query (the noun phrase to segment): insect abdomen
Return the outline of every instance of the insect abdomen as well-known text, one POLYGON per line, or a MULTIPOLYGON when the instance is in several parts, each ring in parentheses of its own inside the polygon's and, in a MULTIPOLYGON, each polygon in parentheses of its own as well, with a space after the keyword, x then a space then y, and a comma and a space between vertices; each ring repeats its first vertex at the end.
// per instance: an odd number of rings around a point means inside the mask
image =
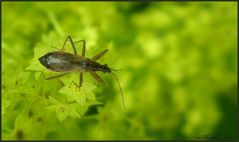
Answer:
POLYGON ((49 53, 48 53, 40 58, 39 59, 42 65, 44 65, 47 69, 57 72, 70 72, 76 70, 77 70, 74 65, 70 62, 68 61, 72 60, 73 56, 70 54, 65 54, 61 52, 51 52, 49 53))
POLYGON ((102 69, 102 65, 90 59, 79 56, 73 54, 57 51, 56 52, 52 52, 48 53, 40 58, 39 59, 42 65, 43 65, 48 69, 57 72, 64 72, 79 71, 83 72, 92 71, 103 71, 102 69))

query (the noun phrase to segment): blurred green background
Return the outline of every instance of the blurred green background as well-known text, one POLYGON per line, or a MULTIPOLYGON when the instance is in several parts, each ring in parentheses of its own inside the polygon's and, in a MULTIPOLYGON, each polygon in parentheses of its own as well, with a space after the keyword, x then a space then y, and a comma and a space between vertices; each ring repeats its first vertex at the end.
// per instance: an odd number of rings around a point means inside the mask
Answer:
MULTIPOLYGON (((231 2, 186 2, 153 2, 149 3, 105 2, 77 2, 2 2, 2 136, 3 140, 30 139, 69 139, 73 140, 82 139, 98 140, 153 139, 237 139, 237 133, 237 2, 231 2), (90 57, 99 51, 108 48, 109 52, 98 62, 107 63, 110 67, 123 70, 117 72, 124 94, 127 111, 124 111, 117 82, 111 75, 100 73, 106 84, 98 87, 93 91, 97 99, 105 105, 91 105, 81 118, 67 117, 60 122, 58 112, 50 111, 44 108, 52 105, 49 96, 62 100, 67 97, 57 92, 64 86, 60 80, 47 81, 41 78, 37 80, 34 78, 35 72, 25 70, 32 64, 32 60, 36 54, 36 47, 42 45, 41 49, 50 48, 52 44, 60 48, 67 35, 72 35, 74 40, 85 39, 87 51, 86 56, 90 57)), ((86 74, 85 78, 93 84, 97 84, 97 82, 86 74)))

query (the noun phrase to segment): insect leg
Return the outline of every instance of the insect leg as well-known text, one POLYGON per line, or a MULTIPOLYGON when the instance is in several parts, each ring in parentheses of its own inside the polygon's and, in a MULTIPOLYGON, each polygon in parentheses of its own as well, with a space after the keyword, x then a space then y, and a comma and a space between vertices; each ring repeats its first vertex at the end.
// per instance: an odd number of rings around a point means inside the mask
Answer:
POLYGON ((79 87, 81 87, 83 82, 83 72, 80 72, 80 78, 79 87))
POLYGON ((73 41, 71 37, 69 36, 68 35, 64 43, 61 51, 63 51, 66 43, 69 38, 69 40, 70 42, 74 51, 74 54, 77 55, 77 52, 73 41))
POLYGON ((73 81, 70 83, 69 89, 70 88, 72 83, 75 85, 79 88, 81 87, 79 86, 73 81))
POLYGON ((63 51, 66 43, 69 37, 68 35, 62 47, 61 51, 63 51))
POLYGON ((44 78, 44 79, 49 80, 59 77, 63 76, 67 74, 68 74, 70 73, 65 73, 54 76, 48 77, 45 76, 43 72, 41 72, 44 78))
POLYGON ((86 45, 86 41, 84 40, 80 40, 73 43, 75 44, 81 42, 83 42, 82 54, 83 58, 85 55, 86 45))
POLYGON ((102 57, 108 50, 109 49, 106 49, 104 50, 93 57, 91 59, 95 61, 102 57))
POLYGON ((90 75, 99 82, 103 84, 104 84, 104 82, 99 75, 98 75, 94 72, 93 71, 89 71, 90 75))

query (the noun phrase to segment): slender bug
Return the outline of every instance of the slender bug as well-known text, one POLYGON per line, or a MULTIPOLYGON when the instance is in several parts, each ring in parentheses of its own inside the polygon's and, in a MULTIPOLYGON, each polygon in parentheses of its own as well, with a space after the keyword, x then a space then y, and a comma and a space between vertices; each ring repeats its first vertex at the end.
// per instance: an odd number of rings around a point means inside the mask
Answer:
POLYGON ((85 55, 86 48, 86 44, 85 40, 81 40, 76 42, 73 42, 72 38, 68 35, 60 51, 56 51, 50 52, 39 58, 40 63, 45 67, 50 70, 56 72, 61 72, 62 74, 50 77, 45 77, 45 76, 42 71, 42 73, 45 79, 48 80, 63 76, 70 73, 71 72, 80 72, 79 82, 78 86, 73 80, 70 84, 70 87, 72 83, 76 85, 79 89, 82 85, 83 81, 83 73, 85 72, 89 72, 92 77, 102 84, 104 84, 104 82, 101 78, 96 72, 96 71, 100 71, 104 73, 109 73, 113 75, 116 78, 121 94, 124 108, 126 109, 124 102, 123 94, 122 89, 117 76, 116 74, 112 73, 112 69, 113 71, 117 71, 111 68, 109 68, 106 63, 103 65, 97 62, 96 61, 102 57, 109 50, 107 49, 106 49, 91 58, 86 58, 85 55), (63 51, 66 43, 69 40, 74 52, 74 54, 66 52, 63 51), (75 44, 81 42, 83 43, 82 53, 81 56, 77 55, 77 50, 76 52, 75 44))

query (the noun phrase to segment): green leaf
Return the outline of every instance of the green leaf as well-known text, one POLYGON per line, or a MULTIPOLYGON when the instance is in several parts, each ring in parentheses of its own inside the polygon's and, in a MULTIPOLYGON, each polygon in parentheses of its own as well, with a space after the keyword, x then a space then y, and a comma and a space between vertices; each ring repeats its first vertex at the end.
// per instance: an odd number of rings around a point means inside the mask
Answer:
POLYGON ((78 93, 73 94, 74 98, 75 98, 76 102, 83 105, 84 104, 86 100, 86 96, 85 93, 84 93, 81 91, 78 93))
MULTIPOLYGON (((79 80, 79 73, 71 72, 73 73, 71 73, 68 75, 61 77, 60 80, 66 85, 72 84, 70 83, 73 81, 77 83, 79 80)), ((75 86, 73 83, 72 86, 75 86)))
POLYGON ((36 72, 35 75, 35 79, 38 80, 41 74, 41 72, 36 72))
POLYGON ((85 92, 86 93, 91 92, 97 88, 97 86, 92 83, 86 82, 84 82, 82 86, 84 88, 85 92))
POLYGON ((71 87, 69 86, 64 86, 61 90, 60 88, 59 93, 64 94, 68 96, 72 99, 81 104, 84 104, 86 98, 85 93, 81 90, 83 89, 82 87, 79 91, 79 88, 73 85, 71 87))
POLYGON ((6 109, 11 103, 11 101, 4 98, 2 100, 2 107, 1 105, 2 109, 2 114, 4 114, 6 109))
POLYGON ((36 58, 33 58, 30 65, 26 68, 26 70, 37 71, 42 71, 44 69, 42 65, 40 63, 36 58))
POLYGON ((70 109, 69 114, 69 116, 73 118, 78 118, 76 117, 81 118, 81 116, 76 110, 72 109, 70 109))
POLYGON ((60 121, 64 121, 62 120, 66 119, 67 116, 69 112, 68 108, 62 105, 59 105, 56 109, 56 113, 59 120, 60 121))
POLYGON ((56 99, 50 96, 49 97, 49 101, 53 103, 54 104, 58 104, 56 105, 60 104, 60 102, 56 100, 56 99))
POLYGON ((69 100, 74 100, 78 103, 83 105, 85 103, 87 96, 88 96, 89 99, 94 100, 95 98, 94 93, 92 92, 97 86, 91 83, 84 82, 80 89, 76 86, 73 84, 72 83, 70 87, 70 84, 65 86, 59 90, 59 93, 67 95, 69 100), (87 95, 88 93, 89 95, 87 95))
POLYGON ((57 107, 57 105, 52 105, 45 108, 46 109, 51 111, 55 111, 57 107))
POLYGON ((86 94, 86 98, 89 100, 96 100, 95 94, 91 92, 89 92, 86 94))
POLYGON ((61 103, 54 98, 50 96, 49 97, 49 101, 53 103, 55 105, 52 105, 45 108, 51 111, 56 111, 57 116, 60 122, 61 121, 62 121, 66 119, 68 115, 69 116, 75 118, 81 118, 81 115, 75 110, 77 110, 81 107, 75 103, 71 104, 67 104, 61 103))

